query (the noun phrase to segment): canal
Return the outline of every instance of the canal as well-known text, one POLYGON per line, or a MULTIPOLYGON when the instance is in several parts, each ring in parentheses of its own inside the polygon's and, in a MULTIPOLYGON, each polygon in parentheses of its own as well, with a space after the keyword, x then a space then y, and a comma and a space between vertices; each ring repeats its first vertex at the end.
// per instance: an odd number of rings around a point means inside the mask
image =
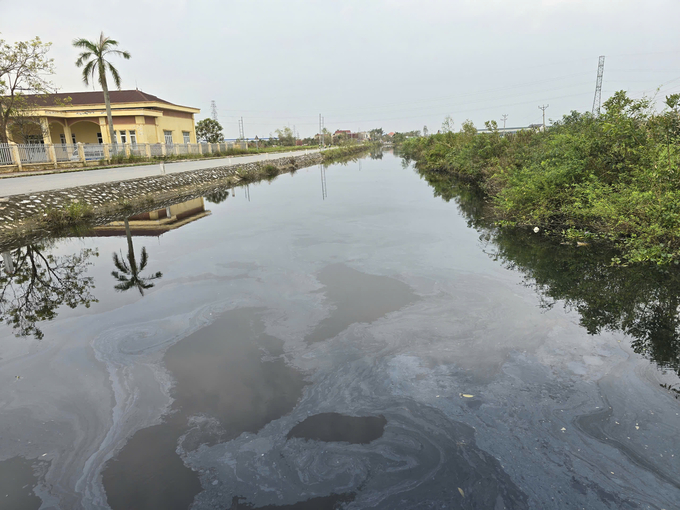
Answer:
POLYGON ((206 197, 3 252, 0 273, 0 473, 0 509, 356 509, 363 508, 562 509, 674 509, 680 500, 680 273, 672 268, 611 267, 612 254, 602 247, 561 245, 529 232, 496 229, 489 219, 488 206, 476 194, 438 174, 421 175, 411 164, 388 152, 348 163, 306 168, 246 187, 215 190, 206 197))

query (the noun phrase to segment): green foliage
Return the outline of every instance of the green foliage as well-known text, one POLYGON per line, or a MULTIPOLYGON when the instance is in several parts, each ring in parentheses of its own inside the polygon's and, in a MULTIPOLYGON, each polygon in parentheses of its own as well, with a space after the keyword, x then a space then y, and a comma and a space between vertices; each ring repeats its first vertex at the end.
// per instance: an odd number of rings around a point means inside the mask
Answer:
POLYGON ((101 31, 99 40, 92 41, 82 38, 74 39, 72 43, 74 47, 82 50, 78 58, 75 63, 76 67, 83 67, 82 76, 83 82, 87 85, 96 79, 99 83, 103 90, 107 113, 107 117, 110 139, 115 142, 115 137, 110 102, 108 85, 106 76, 108 71, 111 75, 117 89, 121 89, 121 78, 118 70, 106 59, 112 55, 119 56, 127 60, 131 58, 130 52, 115 49, 118 45, 118 41, 105 36, 101 31))
POLYGON ((222 141, 223 139, 222 127, 219 122, 211 118, 207 118, 196 122, 196 136, 198 140, 208 143, 217 143, 222 141))
POLYGON ((7 143, 7 129, 15 120, 30 117, 30 113, 34 105, 31 99, 55 90, 54 85, 45 77, 54 74, 54 66, 53 59, 46 57, 52 43, 44 43, 37 37, 28 41, 21 41, 11 44, 0 38, 0 143, 7 143), (32 95, 25 95, 23 91, 30 91, 32 95))
POLYGON ((91 303, 97 302, 91 291, 94 287, 93 277, 86 276, 87 268, 92 264, 87 260, 92 256, 98 256, 97 251, 90 249, 83 249, 77 254, 62 256, 51 254, 46 244, 31 244, 3 254, 11 261, 11 267, 4 267, 0 274, 0 319, 13 327, 17 336, 33 335, 37 339, 42 339, 44 335, 37 323, 52 320, 57 316, 59 307, 63 305, 73 308, 82 305, 89 307, 91 303))
POLYGON ((277 137, 280 145, 285 146, 295 146, 295 137, 293 131, 290 127, 285 127, 276 130, 277 137))
POLYGON ((56 209, 57 208, 48 209, 42 219, 52 227, 61 228, 76 225, 85 221, 92 217, 94 212, 92 207, 81 202, 74 201, 62 208, 56 209))
POLYGON ((629 262, 680 263, 680 179, 678 141, 680 137, 679 95, 669 96, 666 102, 667 107, 661 114, 654 111, 648 99, 635 100, 618 91, 603 104, 604 113, 598 117, 585 113, 571 112, 545 132, 527 130, 502 136, 492 123, 488 123, 489 133, 478 134, 471 124, 465 122, 461 131, 441 133, 425 138, 410 138, 402 144, 402 153, 408 158, 416 160, 419 168, 447 173, 476 184, 491 198, 498 218, 521 226, 534 227, 560 234, 609 240, 623 249, 623 260, 629 262))

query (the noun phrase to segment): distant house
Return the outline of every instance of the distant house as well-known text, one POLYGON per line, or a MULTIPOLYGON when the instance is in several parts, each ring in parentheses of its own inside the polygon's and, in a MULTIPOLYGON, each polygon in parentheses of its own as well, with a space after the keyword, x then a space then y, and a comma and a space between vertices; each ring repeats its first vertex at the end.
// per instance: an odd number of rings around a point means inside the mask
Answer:
MULTIPOLYGON (((35 109, 30 119, 35 119, 33 131, 27 131, 24 126, 14 123, 8 127, 8 138, 16 143, 52 143, 56 144, 87 143, 111 143, 108 127, 103 91, 51 94, 43 96, 32 96, 35 109)), ((110 91, 112 115, 117 143, 196 143, 194 117, 201 109, 174 104, 139 90, 110 91)))
POLYGON ((349 139, 354 138, 358 138, 358 134, 356 133, 352 133, 351 130, 337 130, 333 133, 333 137, 335 138, 340 136, 344 136, 349 139))
POLYGON ((395 133, 393 132, 391 132, 386 135, 387 136, 391 138, 393 137, 395 133))

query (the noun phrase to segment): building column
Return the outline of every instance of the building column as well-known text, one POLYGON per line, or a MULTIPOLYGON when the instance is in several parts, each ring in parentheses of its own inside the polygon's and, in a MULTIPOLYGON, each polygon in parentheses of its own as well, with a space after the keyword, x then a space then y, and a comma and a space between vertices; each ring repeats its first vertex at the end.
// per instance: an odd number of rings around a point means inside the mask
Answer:
POLYGON ((52 144, 51 134, 50 131, 48 119, 45 117, 39 117, 39 121, 42 133, 43 141, 46 144, 52 144))
POLYGON ((17 166, 19 171, 23 170, 22 169, 22 165, 20 153, 18 148, 16 144, 14 143, 10 143, 10 148, 12 152, 13 158, 17 166))
POLYGON ((147 143, 146 135, 144 132, 144 116, 135 116, 135 128, 137 143, 139 144, 143 143, 147 143))
POLYGON ((114 142, 110 140, 110 136, 108 126, 107 118, 105 117, 100 117, 99 119, 99 123, 100 131, 102 135, 102 142, 105 143, 110 143, 108 144, 114 143, 114 142))
POLYGON ((64 119, 64 128, 63 126, 66 142, 66 144, 71 144, 73 143, 72 138, 72 133, 67 119, 64 119))
POLYGON ((165 141, 164 134, 159 125, 158 117, 154 117, 154 122, 156 133, 157 139, 159 143, 165 143, 165 141))
POLYGON ((52 162, 55 169, 56 168, 58 167, 55 148, 53 143, 51 143, 47 145, 48 154, 50 162, 52 162))

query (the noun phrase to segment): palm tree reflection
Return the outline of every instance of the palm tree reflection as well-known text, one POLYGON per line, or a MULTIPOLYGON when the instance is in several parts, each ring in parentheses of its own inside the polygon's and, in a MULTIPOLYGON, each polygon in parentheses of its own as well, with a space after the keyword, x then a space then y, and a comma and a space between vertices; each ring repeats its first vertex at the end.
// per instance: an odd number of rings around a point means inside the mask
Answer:
POLYGON ((143 297, 144 291, 154 287, 153 280, 159 279, 163 276, 160 271, 148 277, 142 277, 141 273, 146 267, 148 263, 148 254, 145 247, 142 248, 140 261, 138 265, 135 256, 128 218, 124 220, 128 247, 127 257, 125 259, 122 253, 113 253, 113 261, 117 271, 112 271, 112 276, 119 282, 114 288, 118 291, 123 292, 133 288, 137 288, 143 297))

